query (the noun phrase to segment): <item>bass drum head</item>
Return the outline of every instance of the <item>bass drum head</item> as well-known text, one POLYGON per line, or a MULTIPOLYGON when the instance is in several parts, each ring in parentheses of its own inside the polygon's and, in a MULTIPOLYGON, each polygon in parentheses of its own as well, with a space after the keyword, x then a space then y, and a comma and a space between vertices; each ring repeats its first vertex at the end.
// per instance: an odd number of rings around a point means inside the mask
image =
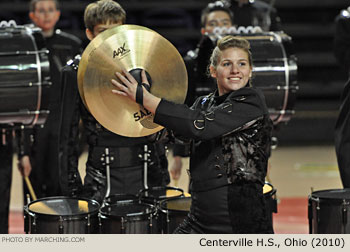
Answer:
POLYGON ((316 234, 350 234, 350 222, 347 220, 350 220, 350 188, 344 189, 336 189, 316 191, 311 194, 309 198, 309 206, 308 210, 309 214, 309 232, 316 234))

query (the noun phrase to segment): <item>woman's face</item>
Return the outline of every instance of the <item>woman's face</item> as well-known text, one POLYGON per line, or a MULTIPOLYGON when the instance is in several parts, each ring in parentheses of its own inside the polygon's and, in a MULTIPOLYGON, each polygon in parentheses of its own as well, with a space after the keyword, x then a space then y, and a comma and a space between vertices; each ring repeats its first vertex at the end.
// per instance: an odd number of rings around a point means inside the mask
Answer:
POLYGON ((218 91, 220 96, 229 92, 237 90, 245 86, 248 82, 252 74, 252 67, 249 63, 248 53, 242 49, 234 47, 225 49, 221 52, 221 56, 219 56, 218 63, 217 67, 210 66, 210 70, 211 76, 217 80, 218 91))

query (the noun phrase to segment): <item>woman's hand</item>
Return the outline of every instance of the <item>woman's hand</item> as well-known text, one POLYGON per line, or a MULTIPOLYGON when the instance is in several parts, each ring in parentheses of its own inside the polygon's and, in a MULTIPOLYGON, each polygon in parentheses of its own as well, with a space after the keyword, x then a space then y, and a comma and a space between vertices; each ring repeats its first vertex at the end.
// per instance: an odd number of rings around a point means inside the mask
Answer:
MULTIPOLYGON (((119 89, 113 89, 112 92, 116 94, 128 97, 133 101, 136 101, 136 93, 138 84, 134 77, 128 72, 126 70, 122 70, 123 74, 123 76, 121 73, 117 72, 115 73, 116 77, 118 77, 121 82, 121 83, 114 79, 111 80, 111 82, 114 86, 118 88, 119 89)), ((142 70, 141 75, 142 83, 149 85, 149 83, 146 76, 145 70, 142 70)), ((142 87, 145 93, 146 89, 142 87)))
MULTIPOLYGON (((119 78, 120 82, 114 79, 111 80, 111 82, 114 86, 119 89, 112 89, 112 92, 115 94, 124 96, 135 102, 136 102, 137 91, 139 83, 135 79, 130 73, 123 69, 123 75, 117 71, 115 75, 119 78)), ((142 85, 142 96, 138 99, 142 98, 141 102, 144 108, 146 108, 150 112, 154 114, 161 100, 161 99, 153 95, 142 85)), ((142 70, 141 75, 141 80, 144 85, 149 85, 146 75, 145 70, 142 70)))

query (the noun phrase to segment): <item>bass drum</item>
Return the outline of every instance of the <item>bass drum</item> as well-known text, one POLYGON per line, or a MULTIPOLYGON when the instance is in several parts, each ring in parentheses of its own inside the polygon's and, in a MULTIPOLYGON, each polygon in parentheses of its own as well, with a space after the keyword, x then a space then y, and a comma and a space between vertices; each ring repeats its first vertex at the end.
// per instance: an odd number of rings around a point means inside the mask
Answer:
POLYGON ((48 89, 50 84, 48 52, 45 48, 44 40, 40 29, 28 26, 4 26, 0 27, 0 126, 9 127, 15 127, 40 125, 44 124, 48 114, 48 98, 44 99, 48 95, 48 89))
POLYGON ((246 34, 240 35, 242 37, 246 39, 250 42, 253 61, 253 71, 252 86, 259 88, 263 91, 272 121, 276 124, 283 122, 289 121, 295 110, 293 110, 296 98, 296 91, 298 90, 297 81, 297 61, 292 49, 292 42, 290 37, 284 33, 269 32, 269 33, 246 34))

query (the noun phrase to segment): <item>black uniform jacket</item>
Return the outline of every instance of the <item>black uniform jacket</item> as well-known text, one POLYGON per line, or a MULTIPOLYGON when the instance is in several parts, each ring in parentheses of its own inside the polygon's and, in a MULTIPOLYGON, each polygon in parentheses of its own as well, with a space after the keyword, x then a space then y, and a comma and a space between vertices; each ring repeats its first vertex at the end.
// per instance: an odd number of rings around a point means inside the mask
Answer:
POLYGON ((336 17, 335 22, 335 29, 334 44, 333 48, 334 54, 339 64, 348 72, 350 72, 350 6, 348 9, 342 10, 340 14, 336 17))
POLYGON ((346 84, 342 94, 340 112, 336 123, 335 132, 335 143, 337 160, 339 168, 341 178, 344 188, 350 188, 350 79, 346 84))
POLYGON ((260 90, 249 87, 245 87, 222 96, 216 96, 217 91, 213 94, 198 98, 190 109, 185 105, 175 104, 165 100, 161 100, 155 115, 154 121, 162 125, 180 135, 193 139, 191 151, 190 172, 193 191, 200 191, 218 187, 240 180, 256 182, 263 184, 266 175, 267 161, 270 154, 271 125, 265 100, 260 90))

